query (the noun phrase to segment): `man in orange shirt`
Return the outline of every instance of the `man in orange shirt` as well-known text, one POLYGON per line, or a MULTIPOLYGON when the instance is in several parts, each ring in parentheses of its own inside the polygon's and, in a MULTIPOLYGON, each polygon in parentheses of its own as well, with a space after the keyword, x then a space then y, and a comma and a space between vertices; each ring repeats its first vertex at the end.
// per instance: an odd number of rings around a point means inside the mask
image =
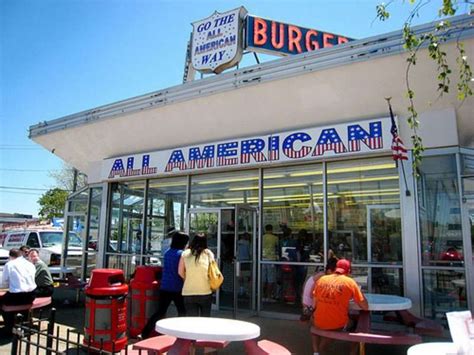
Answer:
MULTIPOLYGON (((316 284, 313 293, 313 297, 315 305, 314 318, 314 326, 321 329, 328 330, 350 330, 349 318, 348 313, 350 300, 353 299, 359 306, 363 310, 368 310, 368 305, 367 301, 356 282, 348 276, 351 271, 351 264, 349 260, 342 259, 337 262, 335 272, 332 274, 321 277, 316 284)), ((325 348, 328 343, 329 339, 316 336, 317 349, 315 349, 314 355, 318 355, 325 348)), ((351 353, 357 353, 357 344, 354 343, 351 353)))

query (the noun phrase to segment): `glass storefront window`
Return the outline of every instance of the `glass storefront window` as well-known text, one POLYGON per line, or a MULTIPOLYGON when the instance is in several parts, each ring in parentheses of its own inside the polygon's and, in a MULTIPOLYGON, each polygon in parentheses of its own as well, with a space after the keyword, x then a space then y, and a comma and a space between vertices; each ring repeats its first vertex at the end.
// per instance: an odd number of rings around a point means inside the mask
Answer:
POLYGON ((462 231, 461 212, 459 200, 459 191, 455 155, 444 155, 446 156, 424 157, 420 167, 420 176, 418 180, 419 207, 422 259, 422 266, 463 266, 463 252, 462 231))
POLYGON ((68 200, 69 205, 68 210, 69 212, 82 213, 86 213, 87 211, 88 200, 89 194, 89 189, 84 189, 84 190, 78 193, 74 196, 69 199, 68 200))
POLYGON ((210 174, 195 176, 191 177, 191 191, 190 204, 191 208, 230 207, 240 204, 246 204, 254 206, 258 206, 258 170, 251 170, 247 171, 235 171, 231 173, 226 173, 210 174))
POLYGON ((352 269, 351 276, 358 285, 363 292, 369 292, 369 269, 366 267, 362 267, 352 266, 352 269))
POLYGON ((330 251, 340 258, 344 257, 358 263, 383 263, 402 264, 401 225, 398 172, 395 163, 385 158, 378 158, 329 163, 327 165, 328 233, 328 242, 330 251))
POLYGON ((263 227, 262 260, 273 260, 297 262, 311 262, 323 263, 324 254, 323 249, 323 211, 322 164, 270 169, 265 169, 263 177, 263 227))
POLYGON ((170 232, 177 230, 184 230, 185 226, 186 195, 187 187, 187 177, 179 177, 173 178, 150 180, 148 187, 147 210, 146 218, 147 224, 145 254, 154 256, 162 259, 164 253, 169 247, 171 243, 170 232))
POLYGON ((470 176, 474 175, 474 151, 473 149, 471 154, 464 154, 461 156, 462 162, 461 173, 463 176, 470 175, 470 176))
POLYGON ((442 270, 425 270, 423 272, 424 304, 424 315, 436 319, 445 319, 445 313, 452 311, 467 309, 465 275, 464 271, 442 270))
POLYGON ((373 267, 371 270, 371 292, 375 293, 396 295, 403 296, 403 270, 399 268, 386 268, 373 267))
POLYGON ((84 275, 83 279, 87 279, 90 275, 92 269, 96 267, 97 262, 96 258, 98 247, 100 220, 102 197, 102 187, 95 187, 90 189, 90 201, 88 221, 88 230, 86 234, 87 240, 86 238, 85 252, 83 258, 83 271, 84 275))
POLYGON ((143 230, 142 226, 143 218, 145 181, 139 181, 137 182, 131 182, 115 184, 112 187, 111 213, 108 246, 107 251, 114 253, 128 253, 132 254, 141 253, 142 236, 143 230))

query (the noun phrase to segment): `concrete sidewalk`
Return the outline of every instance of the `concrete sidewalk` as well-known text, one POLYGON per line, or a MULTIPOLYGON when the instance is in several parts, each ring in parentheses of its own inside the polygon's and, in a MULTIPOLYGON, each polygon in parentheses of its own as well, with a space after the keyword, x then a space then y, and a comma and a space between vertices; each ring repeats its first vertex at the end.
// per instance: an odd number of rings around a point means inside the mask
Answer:
MULTIPOLYGON (((261 327, 261 335, 260 339, 266 339, 278 342, 288 348, 293 354, 304 355, 312 355, 310 332, 309 331, 310 324, 301 322, 296 320, 285 320, 243 315, 237 318, 257 324, 261 327)), ((56 324, 60 327, 63 337, 69 329, 83 334, 85 309, 83 304, 76 305, 72 304, 64 304, 64 300, 74 300, 74 293, 68 294, 63 293, 54 296, 54 306, 57 310, 56 315, 56 324)), ((376 355, 380 354, 389 355, 400 355, 405 354, 409 346, 379 346, 368 344, 366 347, 367 355, 376 355)), ((335 355, 346 354, 350 351, 347 343, 339 342, 334 342, 328 350, 327 355, 335 355)), ((244 354, 243 342, 235 342, 230 344, 227 348, 219 351, 219 354, 244 354)), ((10 354, 11 348, 11 337, 0 337, 0 355, 5 355, 10 354)), ((212 316, 219 317, 232 318, 232 312, 214 312, 212 316)), ((424 341, 449 341, 449 339, 424 339, 424 341)), ((174 308, 170 307, 168 316, 174 316, 175 312, 174 308)), ((44 350, 40 350, 39 354, 45 354, 44 350)))

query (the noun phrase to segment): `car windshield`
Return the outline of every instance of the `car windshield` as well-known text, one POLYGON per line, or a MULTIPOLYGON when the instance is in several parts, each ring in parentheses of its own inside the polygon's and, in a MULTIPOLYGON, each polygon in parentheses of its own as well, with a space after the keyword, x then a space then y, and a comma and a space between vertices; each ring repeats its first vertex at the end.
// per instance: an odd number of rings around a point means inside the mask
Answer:
MULTIPOLYGON (((43 247, 47 247, 57 245, 62 245, 63 239, 63 232, 59 231, 57 232, 40 232, 40 236, 42 243, 43 247)), ((75 233, 70 231, 69 236, 69 246, 76 247, 81 247, 82 243, 80 237, 75 233)))

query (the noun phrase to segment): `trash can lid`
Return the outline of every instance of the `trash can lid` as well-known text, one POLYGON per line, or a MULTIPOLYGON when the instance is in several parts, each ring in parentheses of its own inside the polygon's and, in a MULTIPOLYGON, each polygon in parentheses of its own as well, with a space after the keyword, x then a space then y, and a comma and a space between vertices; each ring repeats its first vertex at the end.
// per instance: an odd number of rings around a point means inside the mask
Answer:
POLYGON ((160 266, 154 266, 140 265, 142 266, 137 266, 135 271, 134 278, 133 277, 134 282, 138 282, 151 283, 155 281, 161 280, 162 272, 162 267, 160 266))
POLYGON ((117 286, 125 284, 125 280, 123 270, 117 269, 107 268, 109 269, 96 269, 92 270, 91 277, 89 281, 88 288, 99 288, 117 286))

